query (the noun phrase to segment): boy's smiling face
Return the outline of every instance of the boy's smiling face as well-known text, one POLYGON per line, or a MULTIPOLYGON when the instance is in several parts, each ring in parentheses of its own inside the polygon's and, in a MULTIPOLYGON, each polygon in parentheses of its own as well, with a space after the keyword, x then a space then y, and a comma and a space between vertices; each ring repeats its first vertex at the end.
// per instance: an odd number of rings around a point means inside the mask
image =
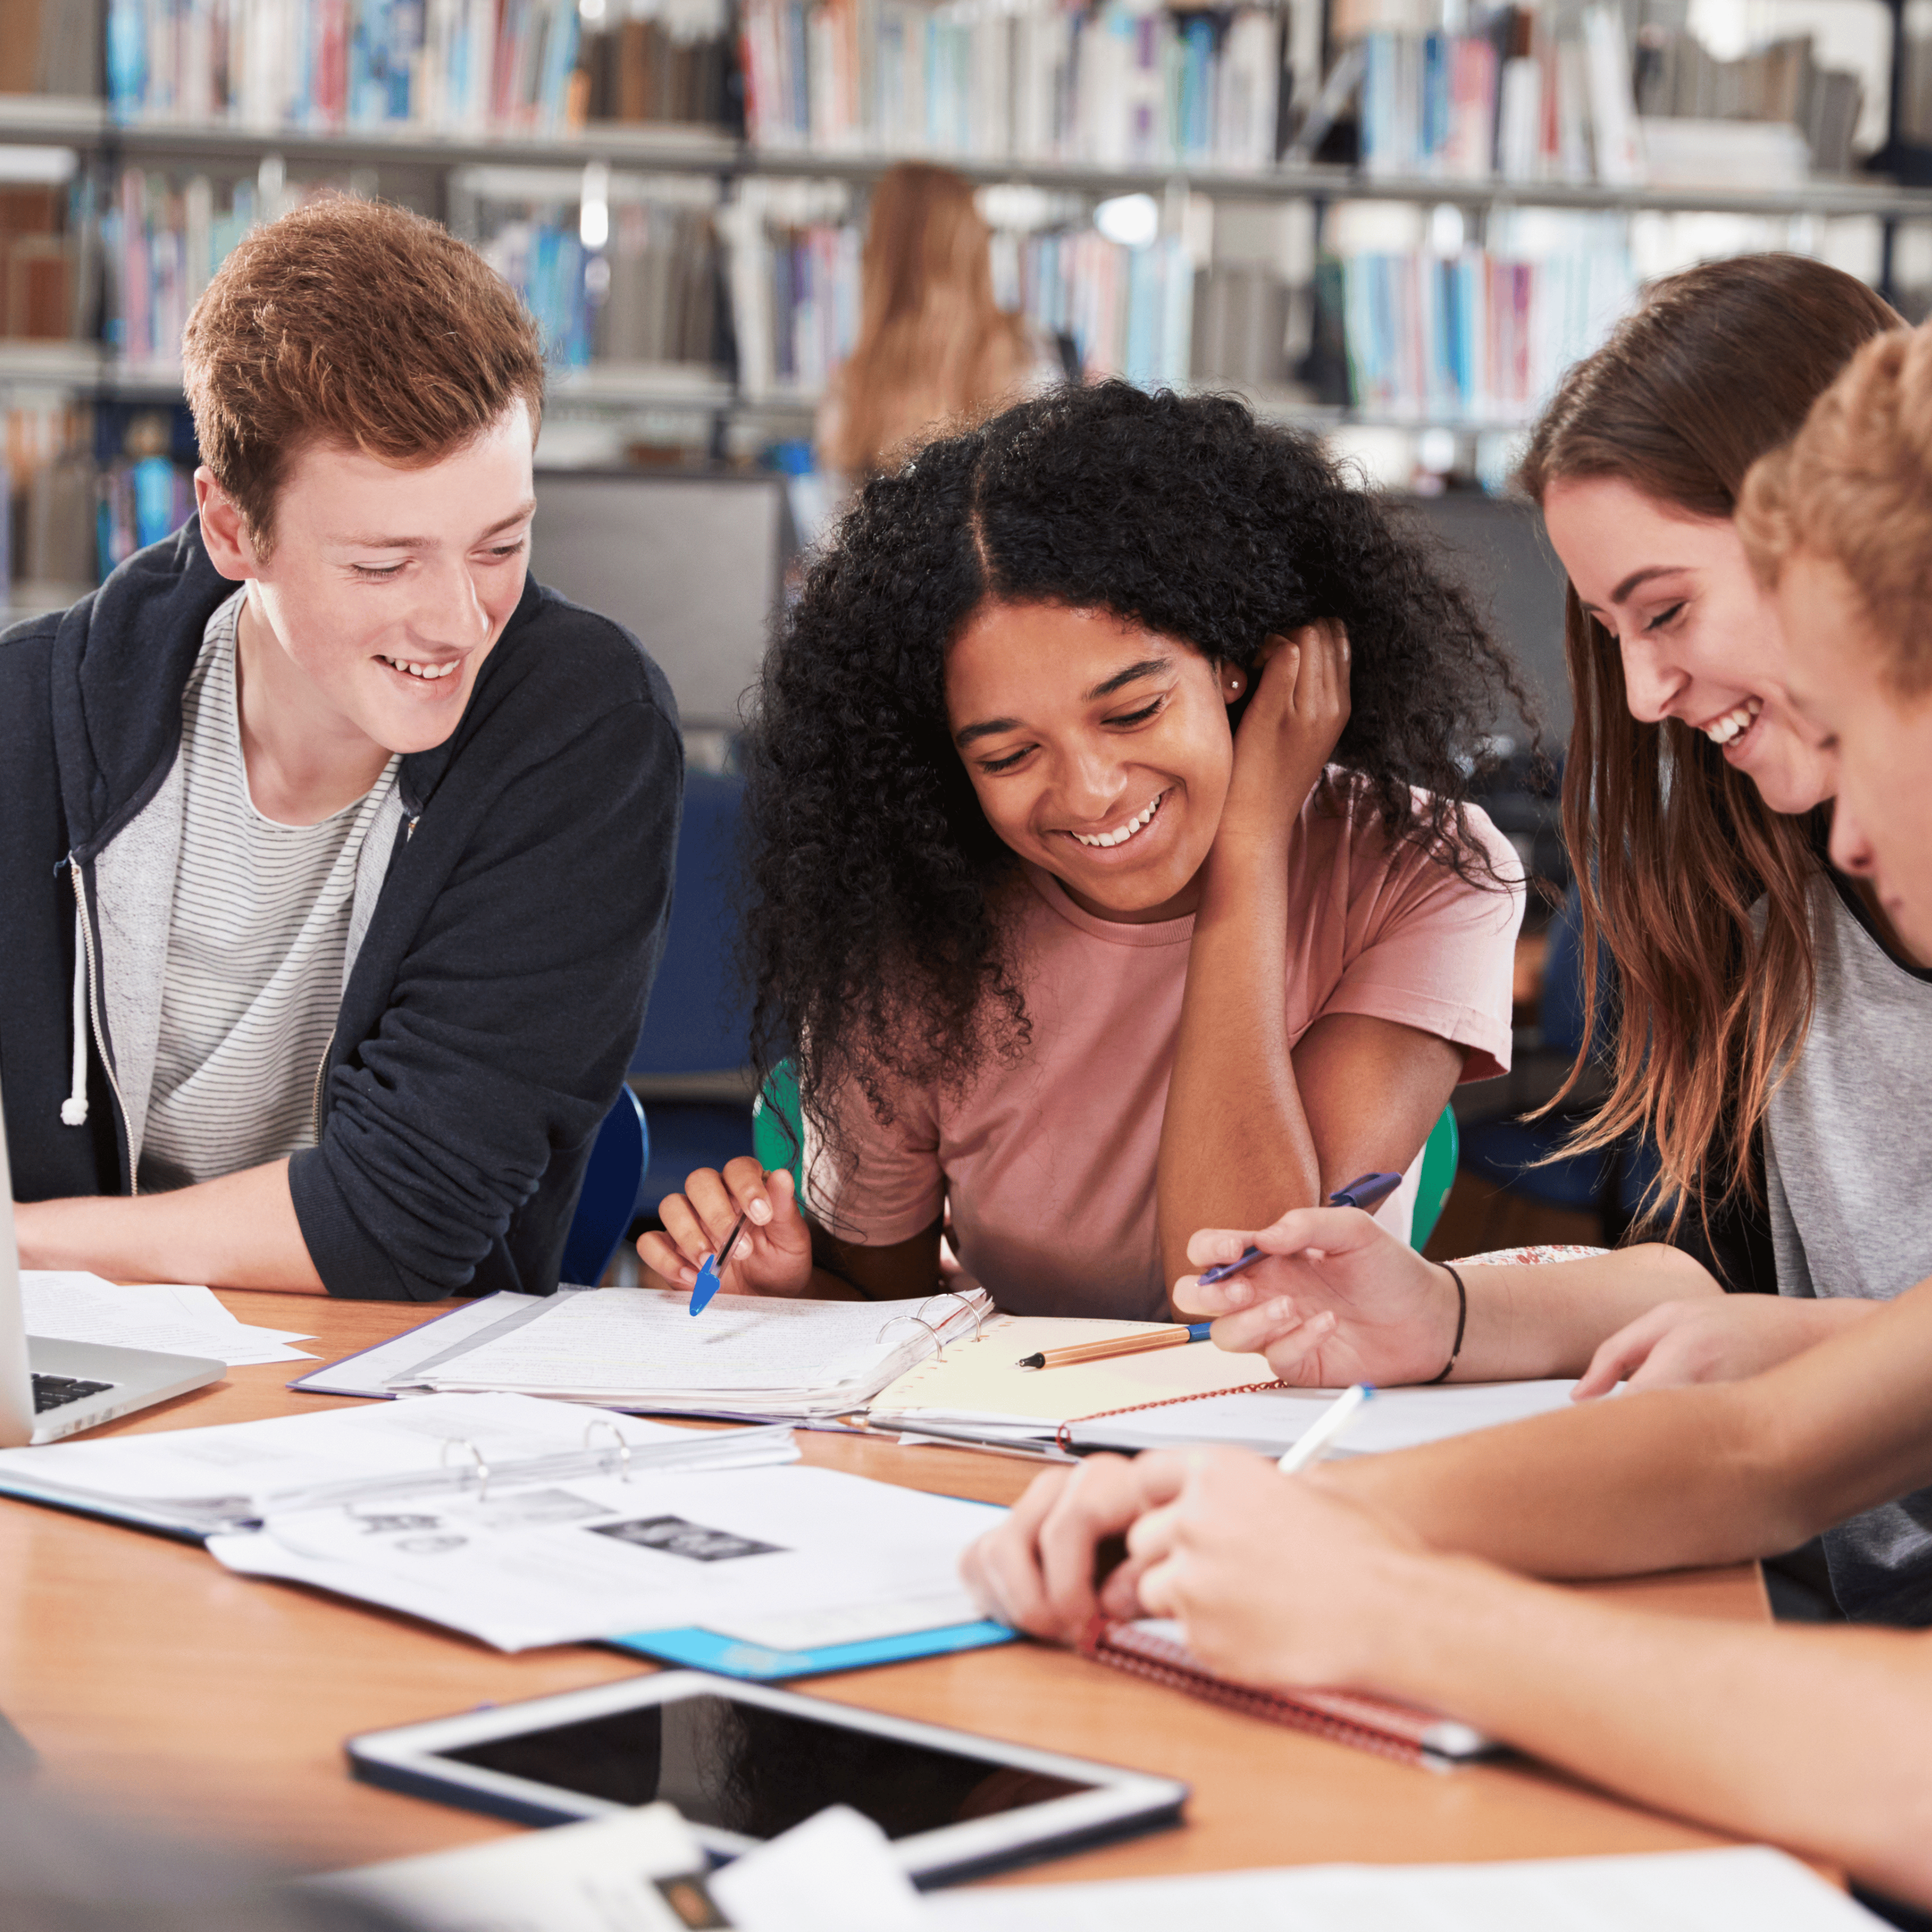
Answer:
POLYGON ((1893 652, 1878 635, 1850 578, 1839 565, 1800 550, 1786 556, 1780 565, 1776 594, 1790 658, 1789 688, 1794 706, 1815 732, 1821 749, 1837 766, 1838 794, 1831 838, 1831 856, 1842 871, 1868 879, 1901 939, 1921 962, 1932 962, 1932 692, 1902 692, 1885 674, 1893 652))
POLYGON ((233 508, 205 470, 196 475, 206 544, 221 574, 250 580, 250 616, 265 622, 276 646, 263 654, 266 680, 278 706, 298 706, 305 727, 320 739, 401 754, 430 749, 448 738, 464 713, 480 668, 518 605, 524 587, 533 496, 532 424, 520 400, 481 437, 431 464, 404 467, 338 445, 312 445, 297 454, 276 497, 272 546, 266 558, 255 551, 233 508))

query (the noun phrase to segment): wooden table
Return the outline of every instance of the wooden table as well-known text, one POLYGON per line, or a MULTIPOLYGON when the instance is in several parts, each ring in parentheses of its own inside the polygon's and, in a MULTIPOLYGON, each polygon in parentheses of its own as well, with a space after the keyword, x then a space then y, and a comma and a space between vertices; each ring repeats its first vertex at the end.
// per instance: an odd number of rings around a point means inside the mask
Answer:
MULTIPOLYGON (((587 1646, 503 1657, 462 1637, 292 1586, 230 1574, 196 1546, 0 1498, 0 1707, 40 1750, 47 1785, 151 1820, 226 1837, 301 1869, 330 1868, 479 1841, 517 1828, 351 1781, 340 1747, 350 1734, 634 1675, 638 1660, 587 1646)), ((1175 1775, 1192 1786, 1184 1826, 1032 1869, 1031 1882, 1331 1861, 1414 1862, 1657 1850, 1722 1843, 1702 1829, 1614 1800, 1538 1767, 1507 1764, 1432 1774, 1222 1710, 1066 1653, 1025 1644, 812 1680, 812 1694, 1175 1775)), ((802 1433, 806 1460, 920 1488, 1006 1503, 1024 1488, 1034 1466, 1012 1458, 802 1433)), ((222 1298, 243 1320, 283 1328, 314 1328, 325 1360, 368 1346, 438 1310, 237 1292, 222 1298)), ((101 1431, 164 1430, 298 1412, 326 1400, 286 1391, 297 1365, 231 1370, 226 1381, 101 1431)), ((1747 1620, 1768 1615, 1758 1573, 1748 1566, 1608 1586, 1633 1608, 1747 1620)))

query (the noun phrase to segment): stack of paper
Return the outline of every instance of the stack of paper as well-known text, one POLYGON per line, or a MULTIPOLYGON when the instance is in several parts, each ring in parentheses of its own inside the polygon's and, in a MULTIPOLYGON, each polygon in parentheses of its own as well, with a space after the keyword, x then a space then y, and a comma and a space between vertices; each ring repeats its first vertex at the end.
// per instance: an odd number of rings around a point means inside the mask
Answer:
POLYGON ((623 1637, 652 1654, 664 1653, 647 1633, 708 1634, 716 1651, 674 1644, 669 1654, 735 1670, 734 1649, 790 1656, 925 1632, 952 1633, 936 1648, 1006 1640, 1011 1634, 984 1622, 958 1575, 964 1549, 1000 1520, 996 1507, 922 1492, 823 1468, 797 1466, 736 1470, 641 1468, 518 1483, 493 1480, 488 1490, 269 1511, 258 1532, 215 1535, 208 1547, 230 1570, 303 1582, 434 1622, 508 1652, 561 1642, 623 1637))
POLYGON ((514 1312, 466 1345, 392 1382, 441 1390, 508 1390, 592 1402, 613 1408, 718 1416, 803 1418, 842 1414, 861 1408, 890 1382, 944 1346, 966 1340, 991 1310, 984 1294, 946 1295, 895 1305, 718 1294, 700 1316, 692 1316, 687 1293, 640 1288, 568 1290, 514 1312))
MULTIPOLYGON (((477 1481, 479 1466, 500 1485, 511 1472, 546 1458, 568 1457, 590 1468, 622 1465, 620 1442, 655 1451, 664 1444, 721 1456, 719 1437, 514 1396, 425 1398, 373 1409, 337 1408, 256 1421, 0 1450, 0 1492, 200 1540, 218 1531, 255 1525, 272 1511, 363 1498, 376 1490, 451 1488, 477 1481)), ((789 1431, 733 1432, 730 1460, 743 1460, 747 1436, 761 1436, 752 1460, 790 1459, 789 1431)))
POLYGON ((206 1286, 173 1284, 117 1285, 88 1273, 23 1270, 21 1278, 26 1332, 32 1336, 118 1346, 218 1360, 230 1366, 314 1358, 310 1352, 288 1345, 311 1338, 308 1331, 284 1331, 242 1324, 206 1286))

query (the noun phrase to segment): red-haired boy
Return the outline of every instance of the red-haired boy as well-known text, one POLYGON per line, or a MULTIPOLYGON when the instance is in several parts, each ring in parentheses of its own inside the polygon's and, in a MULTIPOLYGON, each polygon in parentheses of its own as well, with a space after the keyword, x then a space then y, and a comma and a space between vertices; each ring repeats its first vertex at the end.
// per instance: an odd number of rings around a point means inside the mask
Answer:
POLYGON ((189 319, 184 364, 201 448, 197 518, 68 610, 14 627, 0 644, 0 1048, 23 1265, 392 1299, 553 1286, 590 1144, 625 1073, 663 939, 681 794, 682 750, 670 692, 634 638, 531 581, 526 568, 543 364, 529 316, 480 258, 434 224, 394 208, 343 198, 315 203, 254 233, 229 258, 189 319))

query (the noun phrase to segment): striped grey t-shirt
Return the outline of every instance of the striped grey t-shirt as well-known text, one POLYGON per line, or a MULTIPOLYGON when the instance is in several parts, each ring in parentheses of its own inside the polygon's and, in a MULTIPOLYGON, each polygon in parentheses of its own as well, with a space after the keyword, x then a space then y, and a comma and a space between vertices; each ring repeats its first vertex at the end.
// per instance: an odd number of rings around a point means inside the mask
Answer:
POLYGON ((183 700, 184 822, 165 965, 157 1062, 140 1166, 144 1190, 186 1185, 278 1159, 312 1143, 314 1085, 340 1004, 357 862, 364 836, 396 783, 397 757, 364 796, 317 825, 291 827, 257 812, 249 794, 238 724, 236 635, 244 592, 238 591, 212 616, 183 700))

